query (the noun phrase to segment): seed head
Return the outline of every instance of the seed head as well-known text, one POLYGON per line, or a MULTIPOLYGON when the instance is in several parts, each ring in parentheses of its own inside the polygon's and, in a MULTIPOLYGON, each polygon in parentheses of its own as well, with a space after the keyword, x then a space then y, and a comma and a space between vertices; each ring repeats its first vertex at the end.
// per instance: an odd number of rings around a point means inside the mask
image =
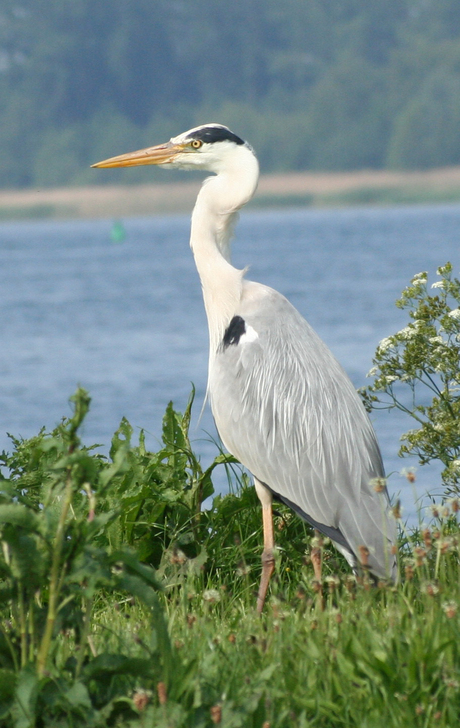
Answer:
POLYGON ((386 479, 382 477, 377 477, 379 478, 374 478, 370 480, 370 484, 376 493, 384 492, 386 488, 386 479))
POLYGON ((336 588, 340 585, 340 580, 337 576, 333 575, 329 575, 325 577, 325 581, 328 587, 329 592, 332 593, 334 592, 336 588))
POLYGON ((432 545, 432 535, 430 529, 427 528, 422 531, 422 535, 425 545, 426 549, 430 549, 432 545))
POLYGON ((355 598, 356 588, 356 578, 355 576, 350 574, 346 576, 345 581, 345 587, 353 599, 355 598))
POLYGON ((460 683, 457 680, 450 678, 444 680, 445 683, 448 688, 452 688, 457 689, 460 687, 460 683))
POLYGON ((157 692, 160 705, 165 705, 167 701, 167 697, 166 684, 163 682, 158 682, 157 687, 157 692))
POLYGON ((179 549, 175 549, 170 555, 170 563, 182 565, 183 564, 187 561, 187 557, 183 551, 179 549))
POLYGON ((250 573, 251 567, 248 565, 243 561, 241 561, 238 565, 236 572, 237 576, 246 576, 250 573))
POLYGON ((401 475, 406 477, 407 481, 413 484, 416 480, 416 473, 415 468, 411 467, 412 468, 403 468, 401 471, 401 475))
POLYGON ((218 602, 221 600, 221 595, 218 590, 212 589, 208 589, 210 590, 205 590, 203 593, 203 600, 211 604, 218 602))
POLYGON ((222 715, 222 707, 219 705, 214 705, 216 706, 212 706, 210 710, 211 720, 213 724, 217 725, 221 723, 222 715))
POLYGON ((455 616, 457 612, 457 605, 456 603, 451 601, 452 602, 447 602, 442 605, 442 607, 447 617, 451 619, 451 618, 456 617, 455 616))
POLYGON ((436 541, 436 548, 440 550, 441 554, 445 554, 453 550, 454 546, 453 539, 450 537, 445 537, 436 541))
POLYGON ((414 566, 412 563, 408 563, 405 567, 405 576, 408 581, 413 579, 414 574, 414 566))
POLYGON ((440 591, 439 586, 436 584, 432 582, 425 584, 425 590, 426 594, 432 597, 434 597, 438 595, 440 591))
POLYGON ((458 497, 454 497, 447 502, 450 503, 451 509, 453 513, 458 513, 460 509, 460 500, 458 497))
POLYGON ((133 702, 135 707, 139 712, 143 712, 149 702, 150 698, 149 694, 145 691, 141 690, 137 690, 133 696, 133 702))
POLYGON ((415 547, 414 551, 415 555, 415 562, 417 567, 421 566, 425 560, 427 555, 427 551, 424 548, 420 547, 415 547))

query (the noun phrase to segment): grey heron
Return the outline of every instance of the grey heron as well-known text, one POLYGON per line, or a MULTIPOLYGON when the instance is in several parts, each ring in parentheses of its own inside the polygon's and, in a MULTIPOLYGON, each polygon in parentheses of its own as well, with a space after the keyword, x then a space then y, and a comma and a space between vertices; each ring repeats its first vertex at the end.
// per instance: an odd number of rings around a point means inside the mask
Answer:
POLYGON ((396 574, 396 527, 389 510, 381 455, 371 422, 352 383, 327 346, 283 295, 263 284, 246 280, 245 271, 236 269, 230 261, 230 240, 237 211, 252 198, 258 184, 259 166, 252 147, 224 126, 214 122, 188 130, 166 143, 104 160, 92 166, 100 168, 125 167, 151 164, 190 170, 201 170, 215 173, 202 184, 192 215, 190 243, 201 282, 209 329, 208 394, 217 429, 226 449, 251 472, 262 507, 264 539, 261 581, 256 605, 261 612, 274 566, 273 498, 284 502, 316 529, 330 538, 355 571, 364 565, 377 578, 393 579, 396 574))

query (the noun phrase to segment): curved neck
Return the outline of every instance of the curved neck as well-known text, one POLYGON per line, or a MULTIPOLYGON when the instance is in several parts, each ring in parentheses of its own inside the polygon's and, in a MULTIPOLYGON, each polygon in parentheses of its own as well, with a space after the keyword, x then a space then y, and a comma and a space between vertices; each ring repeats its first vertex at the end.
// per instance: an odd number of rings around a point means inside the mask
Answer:
POLYGON ((230 262, 230 241, 238 211, 254 194, 258 180, 258 163, 252 152, 246 147, 238 147, 214 177, 206 179, 199 193, 192 217, 190 244, 192 248, 201 282, 210 335, 210 358, 213 357, 240 300, 244 272, 233 267, 230 262))

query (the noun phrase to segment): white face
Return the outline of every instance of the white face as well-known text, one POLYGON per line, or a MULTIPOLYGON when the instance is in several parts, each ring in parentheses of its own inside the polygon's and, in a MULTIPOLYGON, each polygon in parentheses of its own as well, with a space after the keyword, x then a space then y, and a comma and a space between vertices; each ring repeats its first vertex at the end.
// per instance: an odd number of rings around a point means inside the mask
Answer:
POLYGON ((175 147, 183 147, 183 151, 176 154, 172 160, 162 166, 169 168, 173 167, 188 170, 202 169, 204 170, 218 172, 229 156, 234 154, 237 146, 247 146, 225 126, 218 124, 206 124, 189 130, 171 139, 169 143, 175 147))

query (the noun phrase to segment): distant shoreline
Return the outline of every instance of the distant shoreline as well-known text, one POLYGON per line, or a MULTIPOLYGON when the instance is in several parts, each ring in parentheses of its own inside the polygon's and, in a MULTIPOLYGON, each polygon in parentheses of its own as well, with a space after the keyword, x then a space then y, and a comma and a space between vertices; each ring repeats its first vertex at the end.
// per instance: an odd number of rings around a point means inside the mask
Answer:
MULTIPOLYGON (((281 173, 262 176, 255 199, 250 204, 252 208, 291 206, 329 207, 336 206, 460 202, 460 166, 416 172, 395 172, 383 170, 367 170, 351 172, 333 172, 281 173)), ((201 181, 194 181, 162 184, 158 183, 124 186, 97 186, 12 190, 0 190, 0 221, 42 218, 54 219, 77 218, 94 218, 162 215, 188 212, 192 209, 201 181)))

